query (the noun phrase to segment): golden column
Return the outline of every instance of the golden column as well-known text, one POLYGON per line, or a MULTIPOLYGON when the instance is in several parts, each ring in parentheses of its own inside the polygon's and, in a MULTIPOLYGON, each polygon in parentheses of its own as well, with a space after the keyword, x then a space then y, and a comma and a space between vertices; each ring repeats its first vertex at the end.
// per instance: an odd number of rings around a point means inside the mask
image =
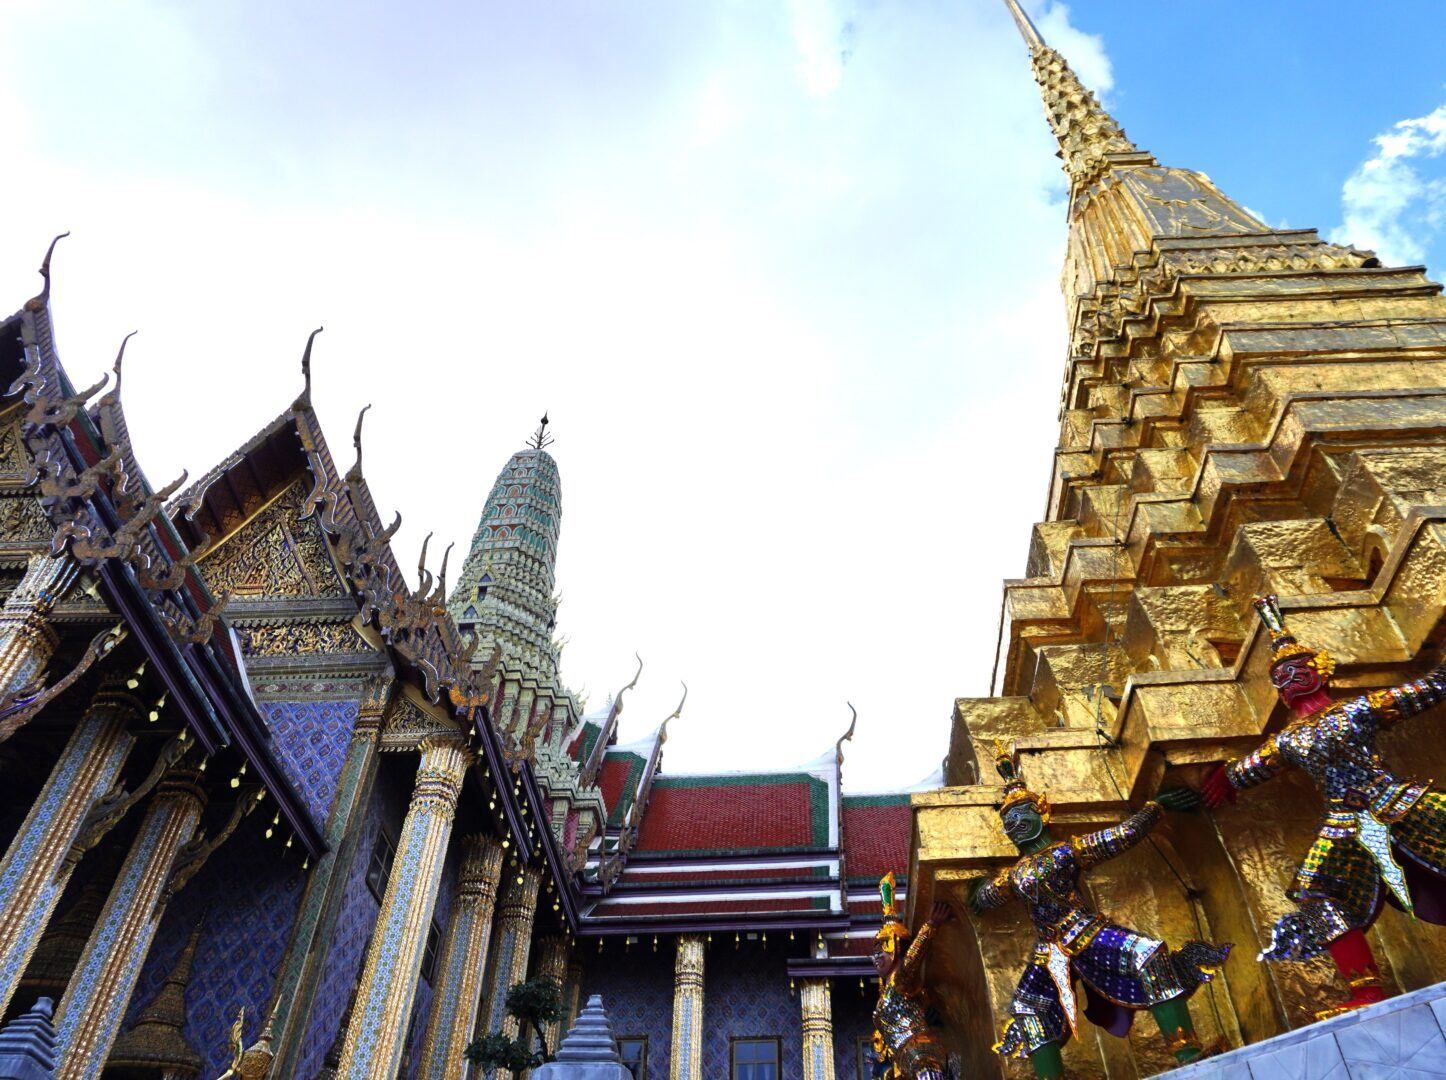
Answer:
MULTIPOLYGON (((539 871, 530 867, 510 867, 504 878, 488 992, 488 1003, 485 1015, 479 1018, 478 1033, 501 1032, 509 1037, 517 1034, 517 1021, 506 1013, 505 1001, 508 989, 526 978, 540 877, 539 871)), ((510 1075, 499 1071, 498 1077, 510 1075)))
POLYGON ((830 982, 825 978, 807 978, 800 983, 800 997, 802 1016, 803 1080, 835 1080, 835 1067, 830 982))
POLYGON ((480 1004, 482 981, 503 862, 503 850, 497 840, 477 834, 461 840, 462 857, 451 918, 442 945, 437 981, 433 992, 420 1076, 425 1080, 451 1080, 462 1075, 466 1064, 462 1056, 472 1034, 480 1004))
POLYGON ((675 968, 675 986, 670 1067, 670 1080, 702 1080, 702 1038, 704 999, 703 988, 705 939, 700 935, 683 935, 678 938, 675 968))
POLYGON ((8 695, 20 690, 39 675, 54 651, 58 638, 47 617, 55 604, 75 581, 79 571, 79 565, 68 554, 63 556, 34 555, 30 559, 24 576, 0 609, 0 695, 8 695))
POLYGON ((417 777, 386 891, 367 952, 356 1001, 336 1075, 347 1080, 392 1080, 398 1073, 421 964, 461 785, 472 756, 459 736, 431 736, 423 741, 417 777))
POLYGON ((96 803, 110 790, 134 742, 126 727, 142 713, 139 701, 116 688, 103 684, 74 730, 40 794, 0 864, 0 1013, 8 1006, 28 962, 70 877, 67 855, 96 803))
POLYGON ((574 958, 568 965, 566 987, 564 993, 564 1002, 566 1013, 563 1025, 564 1033, 571 1029, 579 1014, 583 977, 583 967, 580 961, 574 958))
POLYGON ((169 884, 178 855, 194 833, 206 802, 196 772, 172 773, 161 782, 61 1000, 56 1017, 58 1067, 55 1080, 89 1080, 100 1077, 163 912, 169 884))
MULTIPOLYGON (((538 942, 539 954, 536 972, 538 977, 546 979, 557 991, 560 1002, 564 1000, 564 986, 571 949, 567 937, 561 934, 542 937, 538 942)), ((549 1052, 556 1053, 562 1031, 562 1019, 547 1025, 544 1035, 549 1052)))

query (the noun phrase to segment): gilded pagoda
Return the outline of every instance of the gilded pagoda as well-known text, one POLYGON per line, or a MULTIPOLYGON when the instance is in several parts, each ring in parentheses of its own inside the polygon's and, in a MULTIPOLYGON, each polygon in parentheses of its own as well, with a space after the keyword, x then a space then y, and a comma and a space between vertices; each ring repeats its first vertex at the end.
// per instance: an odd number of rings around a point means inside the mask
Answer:
MULTIPOLYGON (((914 796, 913 919, 942 897, 959 907, 1014 854, 996 812, 1001 800, 992 765, 1001 742, 1016 751, 1029 788, 1049 794, 1057 832, 1076 835, 1119 823, 1145 800, 1170 787, 1198 787, 1214 766, 1247 752, 1288 719, 1271 682, 1272 639, 1251 608, 1256 594, 1276 594, 1294 635, 1336 658, 1335 686, 1355 693, 1412 680, 1439 661, 1446 601, 1446 368, 1446 302, 1421 267, 1385 268, 1370 252, 1322 241, 1313 230, 1270 228, 1199 172, 1163 164, 1135 144, 1011 0, 1069 181, 1068 244, 1063 277, 1069 344, 1046 519, 1034 527, 1024 578, 1005 582, 1000 664, 990 697, 957 700, 943 790, 914 796)), ((1194 816, 1179 815, 1089 878, 1093 899, 1171 941, 1203 937, 1237 943, 1228 963, 1189 1004, 1201 1036, 1239 1046, 1309 1023, 1345 998, 1330 962, 1260 963, 1273 923, 1292 907, 1285 891, 1319 824, 1320 800, 1304 776, 1287 773, 1236 803, 1194 816)), ((1020 912, 951 921, 935 948, 929 978, 942 1004, 951 1044, 980 1077, 1007 1070, 991 1051, 1032 940, 1020 912)), ((1446 979, 1446 933, 1387 910, 1367 935, 1390 993, 1446 979)), ((1165 1043, 1141 1026, 1120 1040, 1085 1025, 1065 1049, 1066 1064, 1082 1076, 1145 1076, 1172 1065, 1165 1043)), ((1382 736, 1382 753, 1424 777, 1446 771, 1446 742, 1429 716, 1382 736)))

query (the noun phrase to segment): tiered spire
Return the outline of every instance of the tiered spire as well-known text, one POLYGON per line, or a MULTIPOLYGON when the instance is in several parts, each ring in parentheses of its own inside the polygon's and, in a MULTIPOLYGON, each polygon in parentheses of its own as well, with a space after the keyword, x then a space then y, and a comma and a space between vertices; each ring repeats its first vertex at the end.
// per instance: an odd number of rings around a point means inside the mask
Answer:
POLYGON ((1059 152, 1074 191, 1093 183, 1116 160, 1133 164, 1157 164, 1152 156, 1139 150, 1126 136, 1122 128, 1099 103, 1094 94, 1083 85, 1061 54, 1048 46, 1017 0, 1004 0, 1030 51, 1035 79, 1040 87, 1047 116, 1060 148, 1059 152))
POLYGON ((557 678, 558 651, 553 636, 557 604, 554 597, 556 552, 560 529, 560 483, 556 462, 544 448, 551 440, 544 421, 525 449, 514 454, 498 476, 489 495, 457 585, 447 604, 461 631, 479 635, 476 657, 487 657, 495 646, 500 646, 504 665, 552 684, 557 678))

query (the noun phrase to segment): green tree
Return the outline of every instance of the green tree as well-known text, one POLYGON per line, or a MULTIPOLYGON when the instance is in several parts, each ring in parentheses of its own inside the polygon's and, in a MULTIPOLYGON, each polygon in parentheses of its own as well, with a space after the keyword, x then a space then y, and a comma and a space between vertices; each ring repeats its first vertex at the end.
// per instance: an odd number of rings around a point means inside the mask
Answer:
POLYGON ((552 1059, 552 1048, 547 1047, 545 1031, 547 1025, 562 1019, 564 1014, 561 996, 553 983, 545 978, 536 978, 511 986, 504 1003, 507 1012, 518 1021, 519 1035, 512 1039, 499 1032, 486 1035, 469 1045, 465 1053, 472 1063, 490 1072, 503 1069, 519 1074, 526 1069, 538 1066, 552 1059), (533 1050, 534 1032, 539 1049, 533 1050))

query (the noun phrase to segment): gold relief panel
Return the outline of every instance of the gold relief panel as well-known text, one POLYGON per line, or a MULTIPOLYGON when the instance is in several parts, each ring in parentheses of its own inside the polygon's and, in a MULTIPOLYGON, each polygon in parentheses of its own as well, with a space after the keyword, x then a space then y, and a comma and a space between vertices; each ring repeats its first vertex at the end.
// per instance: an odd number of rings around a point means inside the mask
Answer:
POLYGON ((215 551, 202 559, 201 567, 212 592, 231 591, 236 597, 338 597, 348 595, 336 572, 317 521, 299 519, 307 485, 299 480, 221 543, 215 551))
POLYGON ((348 623, 314 624, 252 625, 238 628, 247 656, 271 656, 370 651, 370 646, 348 623))
POLYGON ((38 543, 49 544, 53 532, 51 524, 36 498, 28 493, 0 497, 0 546, 20 545, 31 548, 38 543))
POLYGON ((33 459, 23 443, 18 422, 8 424, 0 429, 0 484, 24 483, 29 477, 33 468, 33 459))
POLYGON ((424 710, 404 695, 397 695, 382 727, 379 749, 385 752, 402 752, 419 748, 424 740, 430 737, 460 735, 458 726, 448 719, 436 716, 424 710))

